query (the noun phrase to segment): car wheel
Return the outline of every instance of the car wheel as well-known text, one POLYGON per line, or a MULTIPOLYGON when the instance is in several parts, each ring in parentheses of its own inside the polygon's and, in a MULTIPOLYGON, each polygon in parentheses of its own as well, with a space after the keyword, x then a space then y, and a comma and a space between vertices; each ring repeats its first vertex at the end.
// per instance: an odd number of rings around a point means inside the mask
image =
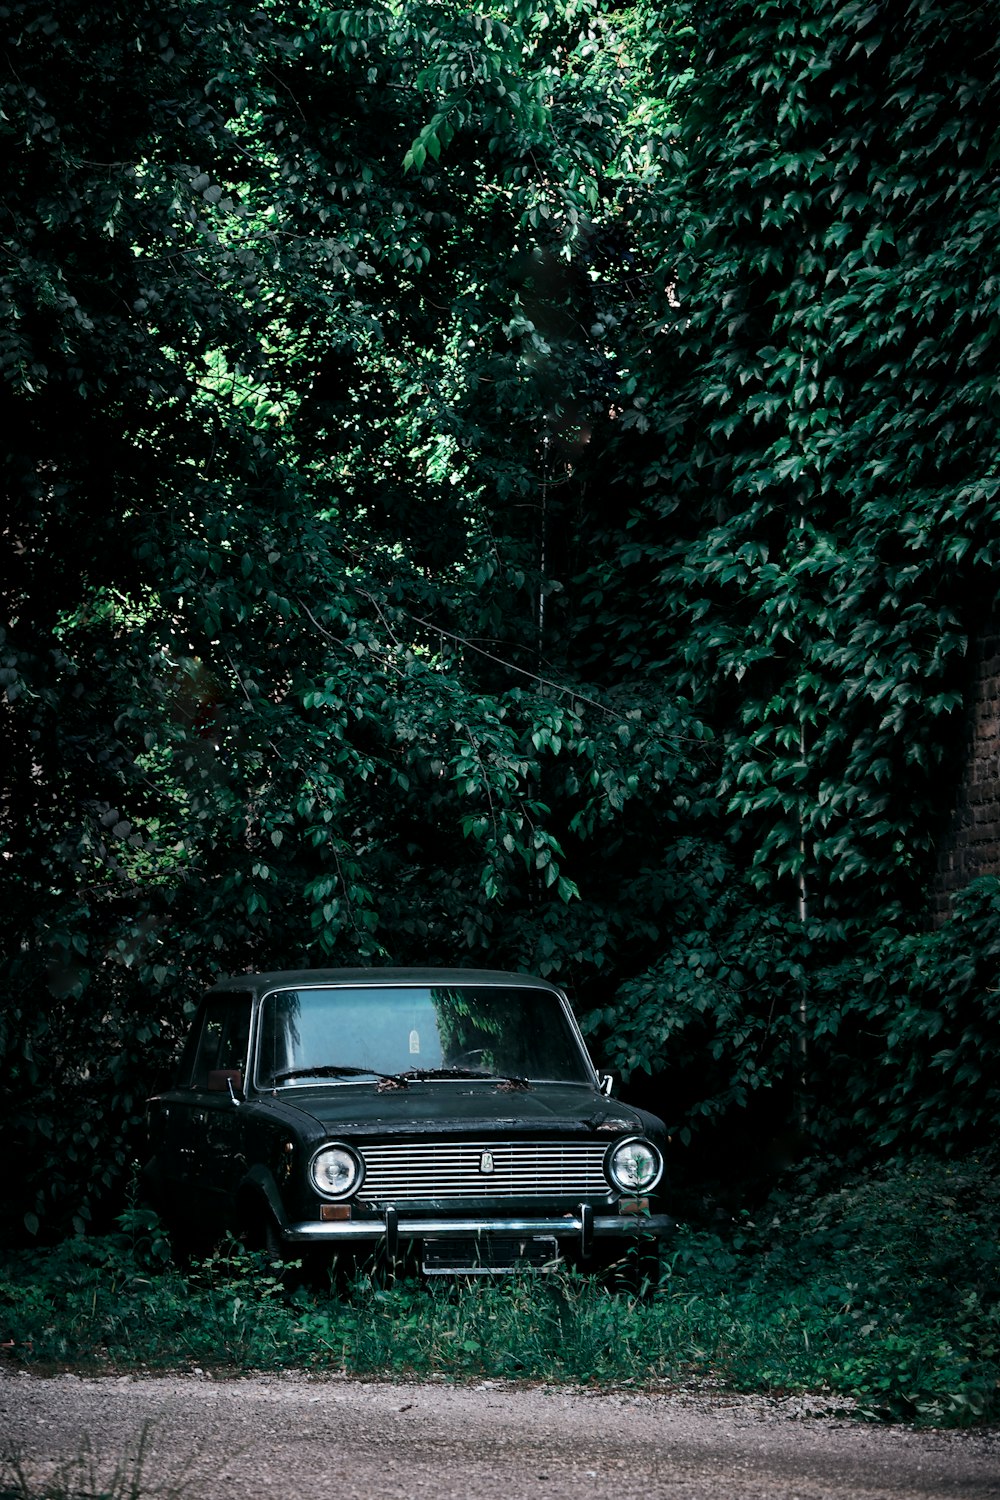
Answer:
POLYGON ((264 1254, 269 1260, 279 1261, 285 1259, 285 1251, 275 1218, 263 1203, 248 1201, 242 1205, 235 1237, 247 1252, 264 1254))
POLYGON ((248 1205, 237 1237, 247 1252, 263 1256, 272 1274, 289 1290, 305 1285, 315 1289, 322 1289, 331 1283, 331 1259, 329 1251, 313 1246, 291 1246, 283 1240, 274 1217, 265 1206, 254 1204, 248 1205))

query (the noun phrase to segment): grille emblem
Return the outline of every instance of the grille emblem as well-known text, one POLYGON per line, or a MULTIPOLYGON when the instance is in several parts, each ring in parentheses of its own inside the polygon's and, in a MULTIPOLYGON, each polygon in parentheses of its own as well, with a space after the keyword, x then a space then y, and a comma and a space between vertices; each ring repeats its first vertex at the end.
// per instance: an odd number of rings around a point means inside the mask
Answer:
POLYGON ((493 1153, 486 1151, 481 1153, 479 1164, 479 1170, 482 1175, 492 1175, 495 1169, 493 1153))

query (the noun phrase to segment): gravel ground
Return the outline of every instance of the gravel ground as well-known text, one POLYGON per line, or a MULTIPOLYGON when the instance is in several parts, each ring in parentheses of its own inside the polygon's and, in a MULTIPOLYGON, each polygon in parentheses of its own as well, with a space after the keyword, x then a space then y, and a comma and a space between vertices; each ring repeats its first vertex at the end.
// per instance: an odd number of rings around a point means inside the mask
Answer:
POLYGON ((66 1491, 93 1492, 116 1471, 132 1485, 143 1435, 142 1496, 210 1500, 278 1495, 303 1500, 384 1500, 428 1494, 436 1499, 577 1500, 741 1500, 754 1496, 772 1500, 907 1500, 911 1497, 1000 1497, 1000 1432, 935 1432, 861 1425, 815 1400, 666 1393, 598 1393, 560 1387, 520 1387, 492 1381, 473 1386, 369 1383, 292 1374, 219 1380, 198 1372, 182 1377, 47 1377, 0 1372, 0 1441, 34 1483, 58 1474, 66 1491))

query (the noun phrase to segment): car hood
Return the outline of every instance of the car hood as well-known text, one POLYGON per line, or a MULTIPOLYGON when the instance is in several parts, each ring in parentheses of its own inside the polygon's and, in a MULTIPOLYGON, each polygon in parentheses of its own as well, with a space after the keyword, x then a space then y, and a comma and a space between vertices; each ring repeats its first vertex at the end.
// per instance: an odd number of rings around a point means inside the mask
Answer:
POLYGON ((403 1133, 512 1134, 545 1132, 615 1135, 630 1131, 660 1134, 662 1127, 644 1112, 617 1102, 586 1086, 541 1083, 509 1090, 494 1082, 434 1081, 412 1083, 407 1088, 379 1091, 373 1084, 310 1088, 264 1096, 259 1104, 285 1117, 307 1117, 327 1134, 376 1135, 403 1133))

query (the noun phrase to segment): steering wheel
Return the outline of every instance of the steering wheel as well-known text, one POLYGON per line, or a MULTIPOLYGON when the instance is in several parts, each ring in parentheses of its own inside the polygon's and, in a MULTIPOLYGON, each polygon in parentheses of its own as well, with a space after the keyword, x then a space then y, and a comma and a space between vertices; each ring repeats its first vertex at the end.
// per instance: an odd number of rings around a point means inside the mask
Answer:
POLYGON ((477 1064, 481 1065, 486 1051, 484 1046, 467 1050, 452 1057, 448 1061, 448 1066, 465 1066, 477 1064))

